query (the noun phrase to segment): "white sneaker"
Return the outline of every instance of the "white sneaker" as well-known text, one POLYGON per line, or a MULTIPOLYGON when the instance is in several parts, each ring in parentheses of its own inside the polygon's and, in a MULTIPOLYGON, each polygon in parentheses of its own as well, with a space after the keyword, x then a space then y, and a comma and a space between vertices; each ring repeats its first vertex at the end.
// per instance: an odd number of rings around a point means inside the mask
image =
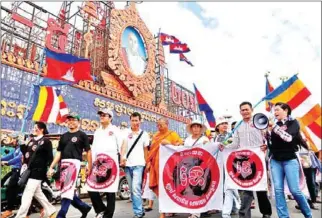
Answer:
POLYGON ((101 212, 98 214, 97 215, 95 218, 103 218, 104 214, 104 212, 101 212))

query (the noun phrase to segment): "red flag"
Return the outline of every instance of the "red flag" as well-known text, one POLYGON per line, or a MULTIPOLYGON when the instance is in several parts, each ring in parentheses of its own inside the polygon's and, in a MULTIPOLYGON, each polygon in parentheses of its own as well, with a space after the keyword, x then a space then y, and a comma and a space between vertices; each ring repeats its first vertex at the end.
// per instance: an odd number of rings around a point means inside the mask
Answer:
POLYGON ((179 55, 180 55, 180 61, 184 61, 188 64, 193 67, 194 66, 185 56, 185 54, 184 56, 181 52, 179 55))
POLYGON ((190 49, 187 44, 184 44, 179 43, 175 44, 170 44, 170 53, 185 53, 190 52, 190 49))
POLYGON ((179 40, 174 36, 163 33, 160 33, 160 38, 163 46, 164 45, 168 45, 176 43, 180 43, 180 40, 179 40))
POLYGON ((57 80, 62 80, 71 82, 76 83, 81 80, 94 80, 90 74, 91 70, 90 59, 81 58, 68 54, 57 53, 46 48, 46 55, 47 73, 46 77, 57 80))
POLYGON ((199 108, 200 111, 205 113, 206 118, 210 127, 215 128, 216 126, 216 120, 213 114, 213 110, 212 109, 206 101, 199 91, 196 87, 195 84, 193 84, 194 86, 196 97, 198 102, 199 108))

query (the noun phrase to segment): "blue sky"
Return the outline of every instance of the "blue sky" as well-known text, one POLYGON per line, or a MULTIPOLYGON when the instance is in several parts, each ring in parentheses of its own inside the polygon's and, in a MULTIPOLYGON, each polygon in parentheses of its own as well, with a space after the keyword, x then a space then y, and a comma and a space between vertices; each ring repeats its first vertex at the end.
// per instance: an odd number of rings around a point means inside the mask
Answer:
POLYGON ((215 17, 206 17, 204 14, 204 9, 200 6, 198 2, 179 2, 180 6, 185 9, 192 12, 197 18, 201 20, 203 25, 208 28, 214 29, 218 27, 219 23, 218 19, 215 17))

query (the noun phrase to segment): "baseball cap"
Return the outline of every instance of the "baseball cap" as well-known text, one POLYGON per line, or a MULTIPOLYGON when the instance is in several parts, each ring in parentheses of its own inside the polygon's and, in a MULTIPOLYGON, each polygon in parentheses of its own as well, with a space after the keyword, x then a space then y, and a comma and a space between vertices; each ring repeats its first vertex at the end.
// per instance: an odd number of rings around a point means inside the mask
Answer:
POLYGON ((108 114, 112 117, 110 118, 113 118, 113 114, 112 110, 111 110, 108 108, 103 108, 99 109, 99 110, 97 114, 102 114, 100 113, 108 114))
POLYGON ((68 114, 66 118, 68 119, 71 118, 77 119, 79 121, 80 120, 80 116, 76 113, 75 112, 73 113, 68 114))

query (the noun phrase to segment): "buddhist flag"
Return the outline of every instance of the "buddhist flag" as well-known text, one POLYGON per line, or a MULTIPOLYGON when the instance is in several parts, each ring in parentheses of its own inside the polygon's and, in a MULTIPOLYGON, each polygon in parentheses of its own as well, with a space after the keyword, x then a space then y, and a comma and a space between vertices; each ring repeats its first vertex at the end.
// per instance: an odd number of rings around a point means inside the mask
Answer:
POLYGON ((216 124, 216 120, 213 114, 213 110, 212 109, 205 100, 199 91, 196 87, 194 84, 194 86, 195 92, 199 107, 199 109, 200 111, 205 113, 206 118, 210 127, 215 128, 216 124))
POLYGON ((28 114, 27 119, 29 120, 46 122, 47 123, 53 123, 62 122, 64 118, 68 115, 68 110, 67 106, 62 97, 60 90, 53 86, 44 86, 34 85, 34 98, 33 105, 31 109, 28 114))
POLYGON ((311 136, 309 138, 314 146, 311 147, 315 151, 321 150, 321 106, 312 100, 311 93, 301 80, 295 75, 285 82, 262 99, 274 104, 280 102, 287 103, 291 107, 292 111, 292 117, 298 119, 301 125, 302 132, 305 132, 307 136, 311 136))
MULTIPOLYGON (((266 77, 266 95, 267 95, 273 91, 274 89, 272 85, 270 83, 268 79, 268 77, 266 77)), ((272 108, 272 104, 271 103, 267 101, 266 104, 266 111, 270 112, 272 108)))

